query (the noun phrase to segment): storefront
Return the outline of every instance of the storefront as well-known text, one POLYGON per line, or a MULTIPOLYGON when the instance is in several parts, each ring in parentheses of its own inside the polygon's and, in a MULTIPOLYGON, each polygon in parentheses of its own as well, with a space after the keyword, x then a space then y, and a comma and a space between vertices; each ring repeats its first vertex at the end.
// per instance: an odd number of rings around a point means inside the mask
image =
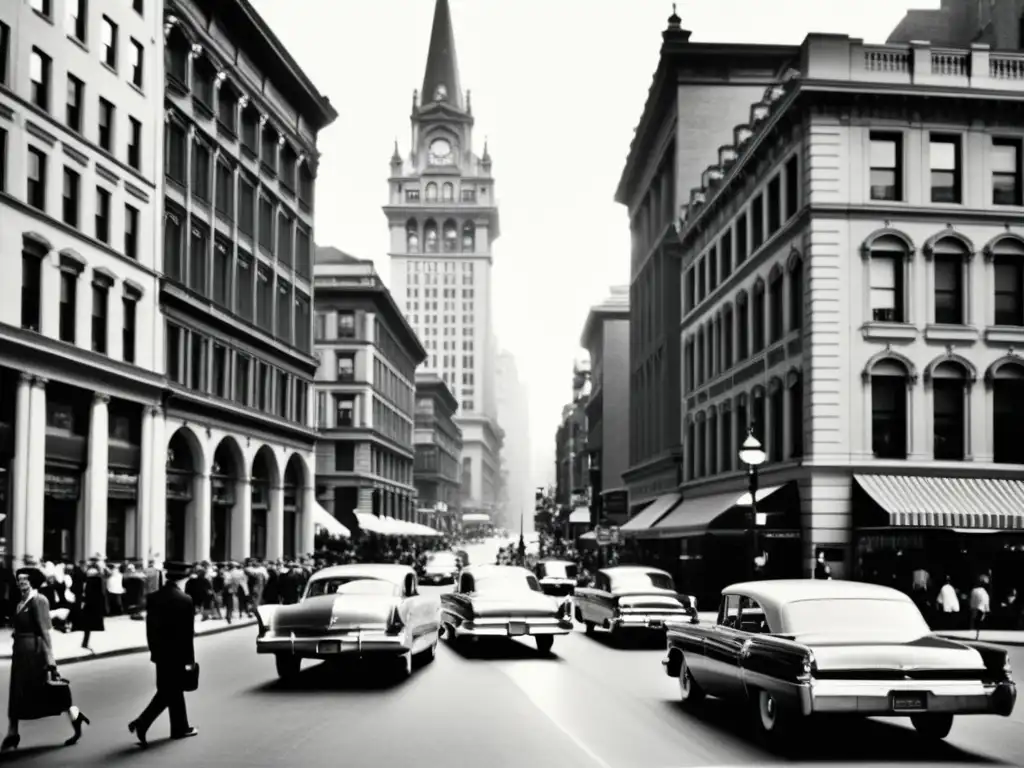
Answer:
POLYGON ((210 478, 211 520, 210 558, 215 562, 224 562, 229 560, 230 556, 232 512, 235 501, 235 491, 236 479, 232 476, 224 473, 220 467, 215 463, 210 478))
POLYGON ((82 473, 78 468, 48 464, 45 471, 44 488, 44 527, 42 561, 61 562, 68 563, 76 560, 78 534, 79 506, 81 497, 82 473))
POLYGON ((253 477, 251 488, 250 557, 261 559, 266 558, 267 548, 267 527, 269 503, 269 483, 266 479, 253 477))
POLYGON ((85 516, 79 514, 82 495, 83 474, 86 468, 88 439, 93 393, 52 381, 47 384, 43 529, 43 552, 29 554, 42 557, 43 561, 68 562, 95 554, 79 552, 79 543, 85 516))
POLYGON ((181 436, 177 433, 171 440, 168 450, 166 476, 166 519, 165 558, 167 562, 179 567, 186 564, 187 546, 188 513, 193 500, 195 475, 193 469, 191 451, 181 436))
POLYGON ((107 520, 106 553, 107 559, 113 562, 122 562, 129 559, 141 558, 143 553, 138 552, 137 539, 139 474, 112 468, 108 474, 108 497, 107 520))
POLYGON ((299 556, 296 551, 297 533, 296 529, 298 517, 297 510, 297 488, 295 484, 290 483, 286 475, 284 490, 283 533, 283 553, 285 558, 293 558, 299 556))

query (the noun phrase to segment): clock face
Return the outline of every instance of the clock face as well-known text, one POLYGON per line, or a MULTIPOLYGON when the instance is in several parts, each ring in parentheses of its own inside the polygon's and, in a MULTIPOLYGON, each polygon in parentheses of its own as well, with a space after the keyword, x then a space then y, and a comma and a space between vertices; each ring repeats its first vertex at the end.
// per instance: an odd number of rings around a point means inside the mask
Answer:
POLYGON ((444 139, 435 139, 430 146, 430 154, 433 161, 438 162, 447 161, 450 157, 452 149, 450 143, 444 139))

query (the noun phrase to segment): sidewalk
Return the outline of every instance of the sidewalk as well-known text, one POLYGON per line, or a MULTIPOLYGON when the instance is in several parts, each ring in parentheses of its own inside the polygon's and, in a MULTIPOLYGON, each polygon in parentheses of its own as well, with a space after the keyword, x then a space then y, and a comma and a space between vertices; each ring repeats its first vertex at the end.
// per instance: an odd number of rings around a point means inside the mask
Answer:
MULTIPOLYGON (((146 622, 133 620, 126 616, 105 618, 105 631, 92 633, 91 645, 95 653, 81 649, 82 632, 63 633, 55 631, 51 633, 54 655, 59 666, 99 658, 144 652, 148 650, 146 636, 146 622)), ((199 637, 257 625, 255 619, 237 619, 230 624, 223 620, 196 621, 196 636, 199 637)), ((10 660, 12 652, 12 635, 10 630, 0 630, 0 661, 10 660)), ((257 633, 252 629, 253 638, 257 633)))

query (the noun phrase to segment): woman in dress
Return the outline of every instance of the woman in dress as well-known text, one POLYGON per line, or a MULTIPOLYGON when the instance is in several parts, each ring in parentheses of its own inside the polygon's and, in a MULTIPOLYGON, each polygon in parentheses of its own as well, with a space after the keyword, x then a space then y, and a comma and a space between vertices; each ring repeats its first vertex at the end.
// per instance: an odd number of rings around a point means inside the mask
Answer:
POLYGON ((100 563, 101 559, 99 554, 93 556, 85 572, 85 576, 82 585, 82 593, 78 603, 78 615, 75 620, 75 630, 83 630, 82 648, 91 651, 90 643, 92 632, 101 632, 105 630, 104 619, 107 609, 107 593, 104 572, 100 563))
MULTIPOLYGON (((49 681, 58 677, 50 639, 50 616, 46 602, 33 587, 29 573, 25 570, 18 570, 17 581, 21 599, 17 606, 13 620, 13 649, 10 674, 10 689, 8 710, 9 726, 7 734, 0 745, 0 751, 7 752, 16 748, 20 745, 19 724, 20 720, 35 720, 60 714, 61 710, 54 711, 56 698, 49 681)), ((73 736, 65 741, 65 746, 71 746, 80 740, 84 724, 90 724, 89 719, 76 707, 72 705, 64 710, 73 728, 73 736)))

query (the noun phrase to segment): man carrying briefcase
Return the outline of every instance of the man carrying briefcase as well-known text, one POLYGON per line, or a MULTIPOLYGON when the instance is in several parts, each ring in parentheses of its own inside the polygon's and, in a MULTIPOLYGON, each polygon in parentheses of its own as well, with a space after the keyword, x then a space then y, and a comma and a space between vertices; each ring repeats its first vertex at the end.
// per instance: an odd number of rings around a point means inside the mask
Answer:
POLYGON ((175 581, 168 579, 158 591, 149 595, 147 601, 147 639, 152 661, 156 667, 156 694, 141 715, 128 725, 129 731, 134 734, 142 747, 148 746, 147 731, 165 708, 169 712, 171 739, 182 739, 197 735, 197 729, 189 725, 184 692, 197 690, 199 668, 195 661, 194 639, 195 629, 195 611, 192 599, 181 590, 175 581))

